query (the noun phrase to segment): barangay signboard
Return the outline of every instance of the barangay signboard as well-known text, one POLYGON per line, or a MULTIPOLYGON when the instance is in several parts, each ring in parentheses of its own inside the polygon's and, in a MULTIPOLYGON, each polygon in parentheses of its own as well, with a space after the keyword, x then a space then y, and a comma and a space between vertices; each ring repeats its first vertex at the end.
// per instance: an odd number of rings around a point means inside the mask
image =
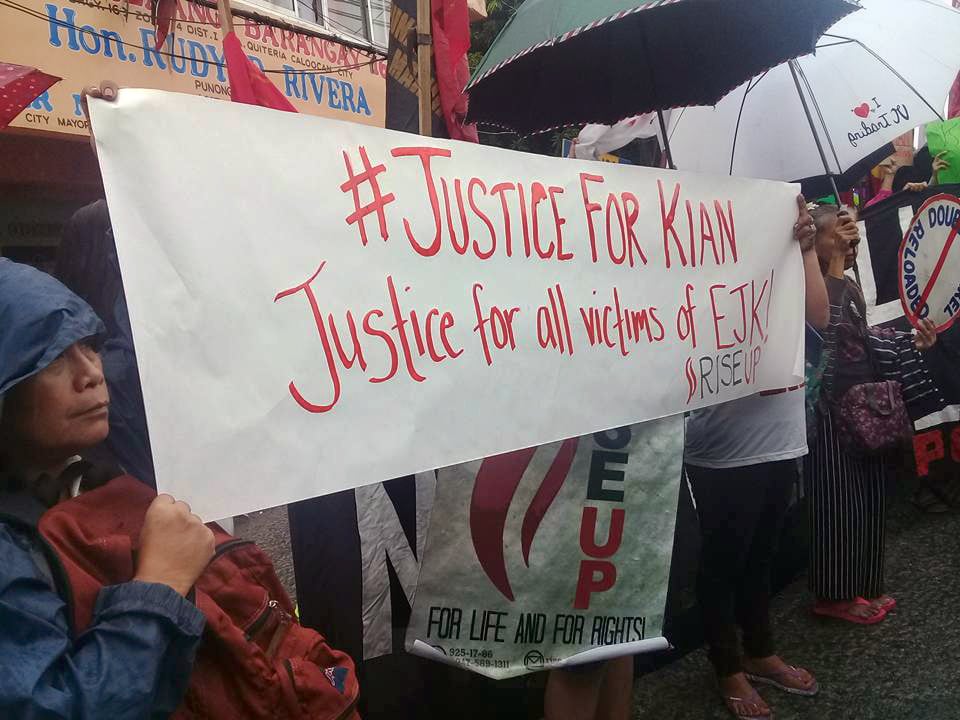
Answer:
MULTIPOLYGON (((0 60, 35 67, 64 79, 45 92, 14 120, 11 126, 38 131, 77 135, 88 135, 88 124, 79 101, 82 88, 107 77, 123 87, 149 87, 229 100, 229 85, 223 54, 217 7, 186 0, 176 0, 174 28, 161 47, 156 48, 156 35, 150 19, 151 0, 20 0, 20 6, 0 5, 0 60)), ((336 41, 236 16, 234 29, 249 59, 261 68, 301 113, 331 117, 383 127, 385 119, 385 60, 377 55, 348 47, 336 41)))
POLYGON ((941 193, 930 198, 922 205, 912 220, 899 250, 899 289, 905 315, 915 327, 923 319, 933 320, 939 332, 948 328, 960 313, 960 243, 956 240, 960 227, 960 199, 953 195, 941 193))

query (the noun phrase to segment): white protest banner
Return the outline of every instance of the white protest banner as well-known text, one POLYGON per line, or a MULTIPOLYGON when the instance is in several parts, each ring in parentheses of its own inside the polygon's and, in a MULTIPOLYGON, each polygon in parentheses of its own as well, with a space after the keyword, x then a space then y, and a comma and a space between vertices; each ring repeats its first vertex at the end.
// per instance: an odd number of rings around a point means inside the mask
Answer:
POLYGON ((203 518, 230 515, 679 412, 800 381, 803 312, 801 259, 791 233, 797 215, 795 186, 543 157, 157 91, 124 89, 116 103, 93 102, 92 119, 132 322, 158 482, 162 490, 186 498, 203 518))
POLYGON ((440 471, 424 557, 407 636, 407 651, 500 679, 534 671, 668 648, 662 633, 683 454, 683 415, 667 418, 476 461, 440 471))
POLYGON ((960 226, 960 199, 953 195, 941 193, 930 198, 921 206, 908 227, 899 251, 899 291, 905 315, 915 327, 921 319, 928 319, 935 323, 939 332, 949 327, 960 313, 960 242, 956 242, 960 226))

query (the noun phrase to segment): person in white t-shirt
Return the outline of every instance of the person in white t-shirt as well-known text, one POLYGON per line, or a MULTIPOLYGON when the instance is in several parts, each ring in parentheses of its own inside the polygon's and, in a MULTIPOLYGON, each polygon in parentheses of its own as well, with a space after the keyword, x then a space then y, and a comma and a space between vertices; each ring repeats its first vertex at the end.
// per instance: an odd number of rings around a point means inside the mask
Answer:
MULTIPOLYGON (((798 477, 797 458, 807 454, 805 407, 802 385, 758 394, 692 412, 686 426, 685 464, 700 522, 702 546, 697 591, 703 619, 706 641, 724 702, 734 716, 743 719, 770 717, 772 711, 750 682, 768 684, 792 694, 814 695, 819 685, 808 671, 788 665, 776 654, 769 615, 771 567, 794 481, 798 477), (743 630, 743 653, 738 638, 737 626, 743 630)), ((829 320, 827 295, 814 248, 816 229, 802 196, 798 198, 799 218, 793 234, 801 247, 804 267, 806 322, 822 329, 829 320)))

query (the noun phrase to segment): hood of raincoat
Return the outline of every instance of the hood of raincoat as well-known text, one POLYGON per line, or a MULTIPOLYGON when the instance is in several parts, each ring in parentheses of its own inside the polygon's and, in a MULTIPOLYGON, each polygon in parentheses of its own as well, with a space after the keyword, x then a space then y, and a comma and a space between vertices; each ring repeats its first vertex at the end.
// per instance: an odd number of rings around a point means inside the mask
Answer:
POLYGON ((30 266, 0 258, 0 402, 9 389, 45 368, 75 342, 100 335, 106 330, 104 324, 87 303, 51 276, 30 266))

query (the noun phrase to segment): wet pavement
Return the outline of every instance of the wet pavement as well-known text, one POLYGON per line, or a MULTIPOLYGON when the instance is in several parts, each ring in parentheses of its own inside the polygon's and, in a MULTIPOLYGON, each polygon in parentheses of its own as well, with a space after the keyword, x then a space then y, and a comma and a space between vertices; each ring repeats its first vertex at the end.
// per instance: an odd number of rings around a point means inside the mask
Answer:
MULTIPOLYGON (((812 616, 811 598, 802 575, 774 600, 774 622, 780 653, 788 663, 805 667, 815 673, 822 689, 815 698, 794 697, 770 688, 758 689, 779 720, 809 719, 852 720, 960 720, 960 625, 956 619, 960 589, 957 567, 960 556, 960 514, 922 515, 908 501, 909 488, 901 487, 888 499, 887 592, 897 598, 900 605, 882 622, 874 626, 860 626, 812 616)), ((682 719, 726 720, 732 717, 721 703, 705 652, 701 649, 658 671, 637 680, 635 702, 637 719, 665 720, 682 719)))

